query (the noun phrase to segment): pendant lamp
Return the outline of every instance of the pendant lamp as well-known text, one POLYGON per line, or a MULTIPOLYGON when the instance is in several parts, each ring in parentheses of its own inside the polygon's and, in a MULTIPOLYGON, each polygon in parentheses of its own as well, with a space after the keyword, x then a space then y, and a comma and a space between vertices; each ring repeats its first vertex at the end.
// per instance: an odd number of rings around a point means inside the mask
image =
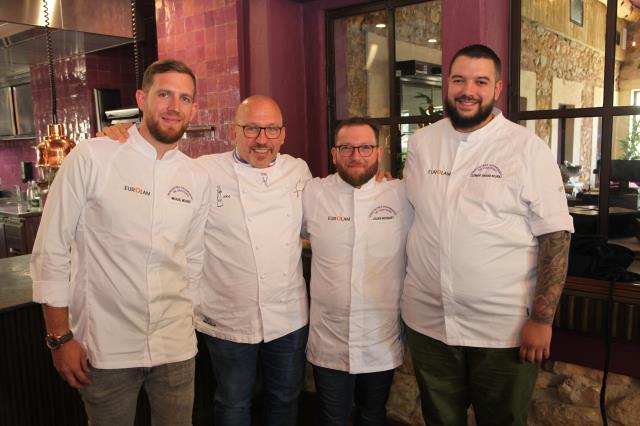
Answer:
POLYGON ((64 159, 75 146, 75 142, 66 135, 62 124, 58 123, 57 116, 57 104, 52 45, 48 5, 47 0, 43 0, 43 7, 45 24, 46 48, 48 60, 49 76, 51 95, 52 117, 51 123, 47 125, 47 134, 36 147, 36 167, 40 167, 43 176, 50 184, 57 170, 61 165, 64 159))

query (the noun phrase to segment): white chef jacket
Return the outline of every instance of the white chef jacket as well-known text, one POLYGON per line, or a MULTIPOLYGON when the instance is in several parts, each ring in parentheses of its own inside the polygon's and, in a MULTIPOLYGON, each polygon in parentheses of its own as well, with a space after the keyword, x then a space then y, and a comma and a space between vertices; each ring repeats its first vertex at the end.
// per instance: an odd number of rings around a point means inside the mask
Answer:
POLYGON ((414 330, 450 345, 499 348, 519 346, 521 328, 529 317, 535 287, 538 246, 537 236, 563 230, 573 232, 572 220, 569 214, 559 169, 547 145, 529 130, 505 119, 499 110, 494 109, 494 118, 486 126, 467 134, 456 132, 448 118, 418 131, 409 140, 405 176, 409 198, 415 209, 415 219, 410 232, 407 246, 408 266, 401 307, 403 320, 414 330))
POLYGON ((232 152, 199 157, 198 161, 209 172, 211 180, 211 201, 205 233, 205 257, 201 290, 202 297, 196 322, 198 330, 214 337, 240 343, 252 343, 267 342, 283 336, 308 324, 308 308, 306 287, 302 271, 301 251, 302 191, 304 184, 311 176, 307 163, 287 155, 278 155, 274 165, 266 168, 257 168, 235 161, 232 152))
POLYGON ((313 253, 311 268, 311 310, 307 358, 314 365, 356 374, 391 370, 402 363, 404 354, 400 317, 400 299, 406 264, 405 249, 407 234, 413 214, 402 180, 376 182, 375 177, 358 189, 343 181, 337 173, 323 179, 316 178, 307 183, 304 190, 303 201, 306 230, 310 238, 313 253))
POLYGON ((51 187, 31 258, 34 301, 56 307, 69 307, 71 328, 75 337, 85 348, 92 366, 106 369, 152 366, 191 359, 196 353, 192 298, 196 297, 202 265, 204 226, 208 201, 208 175, 199 165, 176 149, 167 152, 161 160, 156 160, 156 150, 142 137, 134 126, 130 129, 127 143, 123 144, 103 138, 82 142, 66 158, 51 187))

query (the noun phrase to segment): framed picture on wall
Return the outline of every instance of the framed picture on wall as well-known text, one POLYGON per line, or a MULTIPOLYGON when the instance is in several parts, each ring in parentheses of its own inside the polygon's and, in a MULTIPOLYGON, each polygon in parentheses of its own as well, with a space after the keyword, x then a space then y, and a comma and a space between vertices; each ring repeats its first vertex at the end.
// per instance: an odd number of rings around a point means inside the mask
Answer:
POLYGON ((570 21, 576 25, 583 26, 584 4, 584 0, 570 0, 570 21))

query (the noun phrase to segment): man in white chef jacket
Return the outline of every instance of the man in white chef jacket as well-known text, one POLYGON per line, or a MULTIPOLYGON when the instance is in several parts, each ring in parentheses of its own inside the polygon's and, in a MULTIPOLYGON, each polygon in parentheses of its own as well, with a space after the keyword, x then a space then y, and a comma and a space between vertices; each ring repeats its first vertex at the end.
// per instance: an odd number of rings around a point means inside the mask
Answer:
POLYGON ((467 409, 472 403, 478 424, 526 425, 528 405, 535 384, 539 361, 549 356, 552 322, 566 277, 569 240, 573 228, 558 167, 546 144, 525 128, 507 120, 494 105, 502 89, 499 57, 485 45, 471 45, 457 52, 451 61, 446 104, 447 118, 416 132, 409 141, 405 177, 409 199, 415 208, 415 217, 407 244, 408 266, 402 301, 402 311, 421 395, 423 414, 428 425, 467 425, 467 409))
POLYGON ((412 216, 412 209, 407 199, 403 182, 399 180, 377 182, 375 178, 382 152, 378 142, 378 127, 363 118, 351 118, 340 123, 336 130, 335 145, 331 151, 337 173, 322 179, 316 178, 308 182, 303 193, 304 223, 313 251, 311 270, 311 310, 307 359, 313 366, 316 389, 320 404, 322 425, 347 425, 354 400, 356 407, 355 424, 386 425, 386 404, 395 368, 403 363, 404 351, 400 317, 400 299, 405 271, 405 243, 412 216))
POLYGON ((145 113, 140 127, 128 129, 128 142, 122 145, 105 138, 80 143, 64 162, 51 187, 31 258, 34 301, 42 303, 47 330, 46 344, 51 349, 54 364, 63 379, 80 390, 90 422, 93 426, 133 424, 140 387, 144 386, 150 402, 152 423, 159 425, 190 425, 193 405, 196 344, 193 305, 202 268, 204 227, 208 205, 209 187, 207 172, 177 149, 177 143, 195 113, 195 75, 184 63, 165 59, 150 65, 145 72, 141 89, 136 92, 137 105, 145 113))
POLYGON ((212 199, 205 231, 205 257, 197 329, 205 334, 217 384, 214 405, 216 425, 251 425, 250 410, 258 363, 262 368, 265 412, 264 425, 296 425, 298 397, 302 389, 304 376, 304 353, 308 331, 308 308, 306 287, 302 272, 301 253, 302 189, 311 175, 307 165, 303 160, 279 153, 286 133, 280 108, 274 100, 265 96, 251 96, 242 102, 236 112, 232 136, 235 142, 235 150, 225 153, 202 156, 197 160, 210 174, 212 199))

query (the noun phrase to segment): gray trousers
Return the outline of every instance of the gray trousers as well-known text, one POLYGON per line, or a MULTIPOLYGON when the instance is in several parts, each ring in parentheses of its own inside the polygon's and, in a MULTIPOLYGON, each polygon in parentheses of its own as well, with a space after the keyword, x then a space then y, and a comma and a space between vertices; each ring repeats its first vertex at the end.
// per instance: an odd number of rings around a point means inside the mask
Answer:
POLYGON ((101 369, 91 368, 88 374, 91 384, 84 386, 80 391, 91 426, 128 426, 134 424, 138 397, 141 387, 144 386, 151 408, 151 421, 153 426, 184 426, 191 425, 194 396, 195 357, 185 361, 160 365, 148 368, 101 369))

